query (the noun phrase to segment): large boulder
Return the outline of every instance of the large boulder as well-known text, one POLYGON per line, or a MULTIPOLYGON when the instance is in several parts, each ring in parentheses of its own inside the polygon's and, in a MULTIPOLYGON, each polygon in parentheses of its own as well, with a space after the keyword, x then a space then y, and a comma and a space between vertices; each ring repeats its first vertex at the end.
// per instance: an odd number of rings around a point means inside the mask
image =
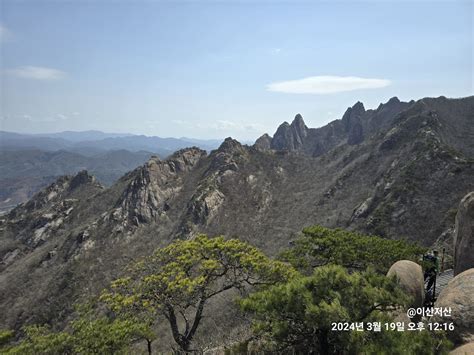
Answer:
POLYGON ((432 318, 432 322, 454 323, 454 330, 447 333, 449 339, 456 344, 460 344, 474 341, 474 267, 458 275, 450 281, 446 287, 442 291, 435 304, 435 308, 451 308, 451 317, 446 317, 436 316, 432 318))
POLYGON ((388 277, 394 276, 395 274, 401 287, 405 292, 409 296, 413 299, 410 307, 420 307, 423 305, 425 293, 424 290, 424 280, 422 268, 420 265, 412 261, 406 260, 400 260, 393 264, 390 268, 387 274, 388 277))
POLYGON ((448 354, 452 355, 470 355, 474 354, 474 342, 470 342, 470 343, 463 345, 455 349, 448 354))
POLYGON ((457 275, 470 268, 474 268, 474 192, 471 192, 465 196, 460 203, 456 217, 454 241, 454 275, 457 275))

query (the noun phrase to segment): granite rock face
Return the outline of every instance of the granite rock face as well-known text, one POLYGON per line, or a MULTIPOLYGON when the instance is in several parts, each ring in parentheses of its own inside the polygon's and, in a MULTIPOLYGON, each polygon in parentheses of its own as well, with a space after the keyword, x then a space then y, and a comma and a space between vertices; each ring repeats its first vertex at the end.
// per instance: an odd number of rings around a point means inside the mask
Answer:
POLYGON ((199 227, 209 225, 217 214, 219 210, 225 202, 226 197, 222 190, 226 185, 231 184, 234 176, 248 160, 249 156, 248 148, 244 146, 236 140, 229 137, 224 140, 219 148, 211 153, 209 157, 210 161, 209 167, 205 171, 201 180, 190 200, 188 203, 186 211, 187 221, 183 226, 181 233, 193 235, 199 227))
POLYGON ((135 171, 133 180, 130 182, 117 203, 117 207, 113 212, 115 219, 119 216, 127 223, 137 226, 142 223, 149 223, 170 208, 168 201, 173 194, 178 194, 181 188, 180 183, 181 177, 194 167, 201 158, 205 157, 207 153, 199 148, 194 147, 192 148, 180 150, 164 161, 162 161, 158 158, 150 159, 147 164, 139 168, 135 171))
POLYGON ((363 116, 366 112, 364 106, 361 102, 357 102, 353 107, 347 109, 342 119, 345 129, 347 133, 347 143, 350 145, 356 145, 362 142, 364 138, 362 123, 363 116))
MULTIPOLYGON (((335 148, 347 144, 351 146, 356 146, 361 144, 365 141, 373 134, 383 129, 387 129, 393 125, 399 114, 414 104, 414 102, 402 102, 395 97, 384 104, 382 104, 375 110, 366 110, 363 104, 359 102, 348 108, 341 119, 331 122, 327 125, 319 128, 308 128, 305 124, 301 115, 297 114, 291 125, 286 122, 280 125, 270 142, 270 148, 274 150, 302 153, 311 156, 320 156, 335 148)), ((255 147, 267 146, 263 143, 268 141, 268 134, 264 139, 264 142, 260 137, 255 147)))
POLYGON ((456 348, 449 353, 451 355, 470 355, 474 354, 474 342, 469 342, 471 343, 468 343, 456 348))
POLYGON ((457 275, 468 269, 474 268, 474 192, 471 192, 464 197, 459 205, 458 211, 456 217, 454 239, 454 275, 457 275))
MULTIPOLYGON (((28 258, 31 253, 45 244, 54 243, 56 239, 71 227, 74 223, 76 211, 81 210, 88 199, 102 192, 105 188, 97 182, 95 178, 84 171, 82 171, 73 176, 62 176, 55 182, 35 195, 27 202, 19 205, 8 214, 6 220, 0 223, 0 233, 7 230, 11 233, 12 239, 0 257, 0 272, 22 258, 28 258)), ((56 253, 52 248, 45 257, 49 258, 56 253)))
POLYGON ((453 322, 455 330, 446 334, 455 344, 462 344, 474 341, 474 267, 458 275, 449 282, 447 286, 443 289, 436 302, 434 307, 451 308, 452 313, 450 318, 435 316, 432 322, 453 322))
POLYGON ((257 149, 262 150, 269 150, 271 147, 272 138, 267 134, 265 133, 255 141, 254 147, 257 149))
POLYGON ((308 132, 308 129, 305 124, 301 115, 297 114, 291 124, 285 122, 279 126, 271 142, 271 148, 276 150, 297 151, 302 149, 304 145, 308 132))

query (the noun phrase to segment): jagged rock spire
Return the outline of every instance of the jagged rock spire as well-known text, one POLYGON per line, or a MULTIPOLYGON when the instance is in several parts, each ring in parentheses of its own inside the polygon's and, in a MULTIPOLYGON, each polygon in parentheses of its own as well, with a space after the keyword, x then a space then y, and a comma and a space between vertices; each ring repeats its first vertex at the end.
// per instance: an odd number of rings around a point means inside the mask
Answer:
POLYGON ((295 117, 291 125, 297 133, 299 137, 303 138, 307 136, 307 130, 308 130, 307 126, 306 126, 302 116, 298 113, 295 117))
POLYGON ((301 115, 297 114, 291 125, 286 122, 280 125, 275 134, 272 140, 271 145, 271 149, 282 150, 286 150, 291 151, 298 150, 303 144, 305 138, 306 138, 308 130, 301 115))
POLYGON ((359 101, 350 108, 348 108, 343 116, 342 121, 348 135, 347 143, 351 145, 355 145, 361 143, 364 138, 362 122, 362 118, 366 111, 363 104, 359 101))

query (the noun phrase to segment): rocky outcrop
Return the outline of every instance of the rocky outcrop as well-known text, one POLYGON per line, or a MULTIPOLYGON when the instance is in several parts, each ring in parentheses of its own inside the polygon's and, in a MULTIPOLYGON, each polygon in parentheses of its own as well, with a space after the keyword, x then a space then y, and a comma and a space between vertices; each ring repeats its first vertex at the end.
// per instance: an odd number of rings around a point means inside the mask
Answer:
POLYGON ((112 212, 111 219, 115 225, 115 230, 120 231, 129 226, 138 226, 143 223, 151 222, 170 208, 168 201, 173 194, 177 194, 182 187, 180 183, 181 177, 195 166, 202 157, 206 156, 207 153, 199 148, 194 147, 192 148, 180 150, 164 161, 162 161, 158 158, 152 158, 144 166, 137 169, 132 173, 133 177, 117 202, 115 210, 112 212), (119 229, 116 225, 120 225, 119 229))
POLYGON ((406 260, 400 260, 393 264, 390 268, 387 274, 387 277, 391 277, 395 275, 401 287, 405 292, 412 300, 410 307, 421 307, 423 304, 425 295, 424 294, 424 281, 423 274, 421 266, 416 263, 412 261, 406 260))
POLYGON ((347 134, 347 143, 350 145, 354 145, 358 144, 362 142, 364 138, 362 122, 363 117, 366 112, 364 106, 361 102, 357 102, 353 107, 347 109, 347 110, 343 116, 342 121, 345 127, 347 134))
POLYGON ((301 138, 302 141, 307 135, 308 130, 302 117, 301 114, 297 114, 294 119, 291 125, 291 127, 293 130, 296 136, 301 138))
POLYGON ((471 343, 468 343, 456 348, 449 353, 451 355, 470 355, 474 354, 474 342, 469 342, 471 343))
POLYGON ((465 196, 460 203, 456 217, 454 239, 454 275, 457 275, 468 269, 474 268, 474 192, 471 192, 465 196))
POLYGON ((447 332, 447 336, 456 344, 461 344, 474 341, 474 267, 458 275, 450 281, 440 294, 435 304, 435 307, 442 308, 451 308, 451 318, 436 316, 431 320, 434 322, 453 322, 455 331, 447 332))
POLYGON ((28 214, 31 223, 31 217, 39 214, 43 214, 48 210, 62 210, 63 205, 67 209, 71 203, 79 198, 89 197, 104 189, 103 186, 96 181, 95 177, 89 175, 87 171, 82 171, 73 176, 64 176, 60 177, 53 183, 46 188, 35 195, 27 202, 18 206, 10 212, 8 216, 11 221, 24 219, 28 214))
POLYGON ((235 139, 228 137, 224 141, 219 148, 211 153, 210 157, 211 161, 208 168, 203 175, 203 179, 197 187, 188 204, 186 214, 187 220, 181 229, 181 233, 185 235, 191 235, 196 226, 201 225, 201 226, 209 224, 217 213, 225 199, 224 193, 220 190, 220 186, 224 184, 226 180, 239 171, 239 166, 243 164, 248 160, 249 154, 246 147, 242 145, 235 139))
POLYGON ((269 150, 271 147, 272 138, 266 133, 265 133, 254 142, 256 143, 252 146, 255 148, 262 151, 269 150))
POLYGON ((91 184, 96 183, 96 178, 88 173, 86 170, 83 170, 78 173, 70 180, 69 187, 70 190, 73 190, 83 185, 91 184))
POLYGON ((193 216, 192 221, 195 224, 204 224, 209 222, 216 213, 218 209, 223 202, 225 197, 222 192, 215 188, 210 186, 206 188, 202 188, 194 195, 189 208, 189 213, 193 216))
POLYGON ((33 213, 38 210, 42 209, 66 198, 71 198, 76 194, 80 194, 81 190, 85 190, 89 189, 96 192, 103 189, 103 186, 96 181, 95 177, 91 176, 88 172, 84 170, 73 176, 67 175, 60 177, 53 183, 33 196, 30 200, 14 209, 10 212, 9 217, 13 219, 19 218, 26 213, 33 213))
MULTIPOLYGON (((414 101, 406 102, 402 102, 395 97, 390 99, 387 103, 381 105, 375 110, 365 110, 364 106, 360 101, 348 108, 343 116, 341 120, 335 120, 320 128, 307 128, 300 114, 297 115, 291 125, 286 122, 280 125, 270 142, 270 148, 275 150, 294 151, 306 154, 312 156, 320 156, 337 147, 346 144, 350 146, 359 145, 376 132, 380 132, 391 128, 400 113, 414 105, 414 101)), ((255 147, 258 149, 265 149, 269 136, 261 136, 255 147)))
POLYGON ((236 140, 231 137, 227 137, 219 147, 216 151, 215 155, 219 155, 219 153, 224 154, 234 155, 239 154, 245 154, 246 150, 242 144, 236 140))
POLYGON ((71 218, 79 207, 81 203, 105 190, 87 171, 82 171, 73 176, 62 176, 45 189, 36 194, 33 198, 26 203, 18 206, 9 213, 5 224, 0 228, 0 232, 9 230, 13 238, 13 243, 0 251, 0 269, 7 267, 23 256, 30 254, 36 248, 59 236, 73 224, 71 218))
POLYGON ((364 120, 364 131, 367 137, 371 134, 382 130, 386 130, 393 126, 394 122, 399 114, 411 106, 415 103, 414 101, 406 102, 402 102, 396 97, 392 97, 389 101, 384 104, 381 103, 376 110, 367 110, 364 120))
POLYGON ((240 163, 247 160, 248 154, 247 148, 244 147, 241 143, 234 139, 228 136, 224 141, 219 148, 211 153, 210 158, 212 159, 210 166, 206 175, 211 175, 215 173, 221 174, 227 171, 237 171, 240 163))
POLYGON ((297 114, 291 125, 286 122, 280 125, 273 137, 271 144, 271 148, 277 150, 297 151, 302 149, 306 138, 308 133, 308 129, 305 124, 301 115, 297 114))
POLYGON ((362 124, 360 121, 353 124, 348 132, 347 144, 352 145, 356 145, 361 143, 364 139, 364 136, 362 124))

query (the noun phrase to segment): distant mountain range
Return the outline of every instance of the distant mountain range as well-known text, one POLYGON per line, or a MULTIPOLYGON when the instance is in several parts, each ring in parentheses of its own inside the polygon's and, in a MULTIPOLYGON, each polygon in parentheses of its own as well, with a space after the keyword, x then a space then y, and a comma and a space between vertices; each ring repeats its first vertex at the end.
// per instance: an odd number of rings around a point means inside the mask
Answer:
POLYGON ((38 191, 56 180, 59 176, 76 173, 82 170, 87 170, 93 172, 100 182, 107 186, 115 182, 120 176, 144 163, 155 154, 146 151, 132 152, 125 150, 116 150, 100 152, 94 155, 84 155, 74 152, 62 150, 56 151, 49 151, 25 149, 23 150, 0 150, 0 168, 1 172, 0 183, 0 212, 6 211, 27 200, 38 191))
POLYGON ((54 181, 61 175, 74 174, 82 170, 87 170, 96 176, 101 183, 107 186, 116 181, 120 176, 144 163, 154 155, 165 158, 175 151, 186 147, 197 146, 205 150, 211 150, 217 148, 222 141, 216 140, 203 140, 188 138, 172 138, 150 137, 139 135, 111 133, 106 133, 98 131, 85 131, 79 132, 67 131, 58 133, 42 134, 22 134, 10 132, 0 131, 0 213, 4 212, 25 201, 42 188, 54 181))
POLYGON ((188 138, 164 138, 152 136, 111 133, 106 133, 98 131, 85 131, 79 132, 67 131, 58 133, 44 134, 22 134, 4 131, 0 131, 0 150, 37 149, 47 151, 65 150, 87 155, 95 154, 110 150, 127 150, 132 152, 147 151, 166 157, 175 151, 186 147, 197 146, 205 150, 211 150, 218 147, 222 140, 204 140, 188 138))

